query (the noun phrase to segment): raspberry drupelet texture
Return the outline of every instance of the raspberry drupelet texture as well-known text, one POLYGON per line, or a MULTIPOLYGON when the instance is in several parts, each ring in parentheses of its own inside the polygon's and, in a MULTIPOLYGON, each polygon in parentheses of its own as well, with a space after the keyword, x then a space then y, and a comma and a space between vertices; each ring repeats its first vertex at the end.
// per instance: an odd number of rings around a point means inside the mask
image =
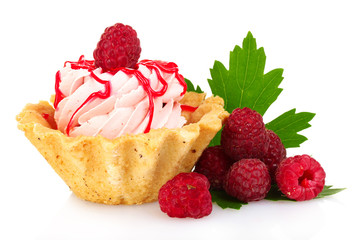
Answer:
POLYGON ((287 158, 282 161, 279 166, 276 173, 276 181, 280 190, 284 194, 289 198, 298 201, 302 201, 309 200, 314 198, 322 191, 325 184, 325 179, 326 175, 325 172, 319 163, 313 158, 308 155, 298 155, 296 156, 287 158))
POLYGON ((266 166, 261 160, 257 159, 243 159, 233 164, 229 170, 225 178, 224 187, 225 191, 231 196, 235 197, 241 201, 246 202, 255 201, 263 199, 269 191, 271 186, 271 179, 268 170, 266 166))
POLYGON ((257 158, 261 159, 268 146, 268 139, 266 134, 265 127, 262 116, 255 111, 246 107, 242 109, 238 108, 233 111, 223 129, 221 137, 221 144, 226 154, 232 159, 236 161, 246 158, 257 158))
POLYGON ((225 175, 230 167, 232 162, 224 152, 221 146, 215 146, 206 148, 196 164, 194 171, 204 175, 208 178, 212 189, 221 190, 223 186, 223 182, 225 175))
POLYGON ((140 41, 137 37, 136 31, 130 26, 119 23, 114 25, 106 28, 99 41, 96 48, 93 53, 95 61, 95 66, 100 67, 105 71, 112 71, 118 68, 123 67, 134 68, 140 56, 141 50, 140 41))
POLYGON ((263 159, 262 159, 264 163, 265 163, 269 170, 270 175, 273 181, 275 182, 275 176, 276 170, 281 160, 282 160, 287 157, 286 156, 286 150, 280 139, 276 133, 275 133, 271 130, 266 130, 266 133, 268 138, 269 144, 267 150, 264 155, 263 159))
POLYGON ((187 217, 196 218, 201 218, 210 214, 212 210, 212 201, 211 196, 209 190, 210 184, 207 178, 203 175, 195 172, 189 173, 180 173, 170 180, 160 188, 159 195, 158 200, 159 198, 160 209, 169 216, 172 217, 183 218, 187 217))

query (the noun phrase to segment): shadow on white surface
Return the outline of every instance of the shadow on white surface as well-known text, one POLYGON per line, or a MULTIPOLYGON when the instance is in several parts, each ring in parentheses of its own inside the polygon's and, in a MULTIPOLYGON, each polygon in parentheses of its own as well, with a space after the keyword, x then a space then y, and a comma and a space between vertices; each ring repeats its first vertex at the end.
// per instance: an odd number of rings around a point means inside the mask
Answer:
MULTIPOLYGON (((311 239, 323 232, 327 221, 322 205, 326 200, 315 200, 301 203, 291 202, 273 202, 265 200, 251 203, 242 207, 240 211, 229 209, 223 210, 214 204, 212 215, 199 219, 179 219, 171 218, 161 212, 157 202, 140 205, 126 206, 128 205, 110 206, 83 201, 72 194, 45 230, 37 239, 105 239, 109 240, 116 239, 189 239, 220 238, 229 237, 233 239, 241 237, 247 237, 244 239, 311 239)), ((330 200, 330 204, 339 204, 330 200)))

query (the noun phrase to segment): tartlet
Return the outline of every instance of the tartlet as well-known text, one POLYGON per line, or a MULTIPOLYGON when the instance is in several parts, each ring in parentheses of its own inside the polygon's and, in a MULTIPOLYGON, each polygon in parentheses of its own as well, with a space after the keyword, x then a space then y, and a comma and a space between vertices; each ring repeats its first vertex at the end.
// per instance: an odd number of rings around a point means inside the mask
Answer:
POLYGON ((70 137, 56 129, 53 106, 45 101, 41 101, 37 104, 27 104, 17 117, 18 127, 38 150, 57 173, 77 196, 82 199, 94 202, 108 204, 140 204, 157 200, 160 187, 180 172, 190 172, 203 151, 221 128, 230 114, 223 109, 224 101, 219 97, 210 97, 205 100, 205 94, 190 92, 186 92, 180 104, 196 107, 195 111, 183 111, 182 114, 187 122, 182 128, 168 129, 164 128, 158 129, 152 129, 147 133, 131 135, 124 135, 114 139, 108 139, 100 135, 94 136, 86 136, 70 137))

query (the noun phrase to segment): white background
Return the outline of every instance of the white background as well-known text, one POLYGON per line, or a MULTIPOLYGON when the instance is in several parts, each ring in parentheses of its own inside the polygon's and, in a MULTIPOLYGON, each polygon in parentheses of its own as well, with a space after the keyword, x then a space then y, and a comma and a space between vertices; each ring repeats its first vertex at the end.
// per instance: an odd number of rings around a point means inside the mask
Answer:
POLYGON ((0 51, 1 83, 1 116, 0 217, 3 222, 0 227, 0 239, 178 239, 221 238, 236 239, 324 239, 328 238, 359 239, 358 227, 359 203, 359 122, 358 115, 360 99, 359 95, 360 15, 355 1, 230 1, 104 1, 34 1, 9 1, 1 4, 0 22, 1 26, 0 51), (321 163, 327 174, 326 184, 348 189, 332 197, 300 203, 260 201, 248 204, 240 210, 223 210, 214 204, 212 215, 201 219, 171 219, 161 212, 157 202, 138 206, 108 206, 82 201, 75 197, 37 151, 17 128, 15 117, 26 103, 47 100, 54 91, 54 75, 66 60, 76 60, 82 53, 89 59, 103 30, 117 22, 121 22, 135 27, 141 41, 142 51, 141 59, 158 59, 177 62, 182 74, 210 93, 207 83, 214 60, 219 60, 227 66, 229 53, 236 44, 241 44, 248 31, 252 32, 259 46, 264 46, 267 57, 266 72, 276 68, 284 68, 283 92, 264 117, 266 123, 284 112, 296 107, 298 111, 308 111, 317 113, 310 128, 301 133, 310 139, 297 149, 289 149, 288 155, 308 153, 321 163))

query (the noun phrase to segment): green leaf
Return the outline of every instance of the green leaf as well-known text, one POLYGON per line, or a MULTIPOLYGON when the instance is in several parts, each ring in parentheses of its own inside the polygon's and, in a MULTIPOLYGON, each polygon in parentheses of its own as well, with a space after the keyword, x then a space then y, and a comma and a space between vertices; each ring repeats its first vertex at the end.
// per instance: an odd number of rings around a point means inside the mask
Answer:
POLYGON ((256 40, 249 31, 243 42, 242 48, 237 45, 230 54, 229 70, 227 70, 221 62, 215 60, 213 68, 210 71, 212 79, 207 79, 213 94, 222 97, 225 103, 225 109, 230 113, 236 108, 248 107, 258 112, 262 115, 266 112, 269 107, 277 98, 283 89, 278 87, 283 79, 282 75, 283 71, 282 69, 276 69, 264 74, 264 72, 266 57, 263 48, 257 49, 256 40))
MULTIPOLYGON (((283 69, 275 69, 264 74, 266 58, 265 53, 263 48, 257 48, 256 40, 252 35, 250 31, 243 41, 242 47, 235 46, 234 50, 230 53, 229 70, 219 61, 215 61, 212 69, 210 69, 211 77, 208 82, 213 94, 224 98, 224 109, 231 113, 236 108, 241 108, 248 107, 264 115, 267 110, 270 106, 278 97, 283 89, 279 88, 283 78, 283 69)), ((278 134, 286 148, 297 147, 302 143, 308 139, 304 136, 297 133, 311 126, 308 122, 316 115, 312 113, 295 113, 295 109, 292 109, 267 124, 266 127, 278 134)), ((209 146, 220 145, 221 130, 211 142, 209 146)))
MULTIPOLYGON (((235 209, 239 210, 242 206, 248 204, 240 201, 237 199, 228 195, 225 191, 211 190, 210 192, 212 197, 212 201, 214 202, 222 208, 224 209, 228 208, 235 209)), ((287 198, 279 189, 277 185, 273 183, 270 190, 265 198, 266 200, 277 201, 287 201, 296 202, 295 200, 287 198)), ((333 195, 346 189, 347 188, 332 188, 332 185, 325 185, 323 190, 322 191, 316 198, 316 199, 321 198, 328 196, 333 195)))
POLYGON ((221 135, 222 129, 219 131, 218 131, 214 138, 213 138, 208 146, 210 147, 212 146, 216 146, 221 144, 221 135))
POLYGON ((331 188, 334 186, 330 185, 326 186, 325 184, 324 188, 320 194, 319 192, 319 195, 315 198, 322 198, 328 196, 333 195, 342 191, 346 189, 347 188, 331 188))
POLYGON ((281 201, 279 200, 286 201, 295 201, 288 198, 281 192, 276 184, 273 184, 270 190, 265 198, 265 199, 273 201, 281 201))
POLYGON ((191 91, 199 93, 203 93, 203 92, 200 87, 201 86, 197 86, 195 90, 195 88, 192 82, 188 79, 184 78, 185 81, 187 85, 187 91, 191 91))
POLYGON ((233 197, 230 196, 223 191, 218 191, 212 190, 210 191, 212 198, 212 202, 218 203, 217 204, 217 205, 224 209, 226 208, 230 208, 239 210, 242 206, 242 205, 246 205, 248 203, 241 202, 237 199, 233 197))
MULTIPOLYGON (((279 187, 275 184, 273 185, 272 185, 270 190, 265 199, 273 201, 296 201, 286 197, 278 188, 279 187)), ((331 188, 334 186, 330 185, 325 185, 322 191, 323 192, 320 192, 316 198, 322 198, 328 196, 333 195, 346 189, 347 188, 331 188)))
POLYGON ((309 123, 315 115, 314 113, 305 112, 295 113, 296 109, 295 108, 287 112, 286 112, 270 122, 266 124, 266 128, 271 130, 275 132, 280 138, 285 148, 299 147, 301 143, 302 143, 308 139, 304 136, 297 133, 311 126, 309 123))

